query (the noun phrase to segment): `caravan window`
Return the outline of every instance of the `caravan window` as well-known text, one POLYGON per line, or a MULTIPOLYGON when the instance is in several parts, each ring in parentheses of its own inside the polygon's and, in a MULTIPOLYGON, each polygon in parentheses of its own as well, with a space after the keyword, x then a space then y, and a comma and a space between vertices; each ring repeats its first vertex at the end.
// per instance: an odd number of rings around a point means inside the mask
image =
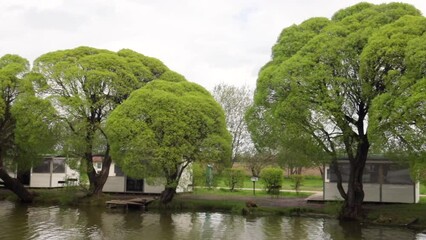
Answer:
POLYGON ((387 184, 413 184, 413 182, 411 178, 409 168, 395 164, 393 164, 384 166, 383 167, 384 183, 387 184))
POLYGON ((124 174, 121 169, 120 167, 115 164, 114 165, 114 171, 117 177, 118 176, 124 176, 124 174))
MULTIPOLYGON (((363 176, 363 182, 366 183, 379 183, 379 168, 380 168, 379 164, 369 163, 370 164, 366 164, 364 169, 363 176)), ((342 178, 342 182, 346 183, 349 179, 350 169, 350 165, 347 163, 339 163, 338 165, 341 173, 342 178)), ((330 168, 329 176, 330 180, 330 182, 337 182, 337 174, 332 170, 334 169, 330 168)))
MULTIPOLYGON (((349 167, 350 167, 349 164, 345 163, 339 163, 338 166, 340 172, 342 177, 342 182, 348 182, 350 170, 349 167)), ((337 175, 333 168, 330 168, 330 175, 329 173, 330 178, 330 182, 337 182, 337 175)))
POLYGON ((37 166, 33 168, 33 173, 50 173, 50 160, 52 159, 48 158, 47 159, 43 159, 43 161, 37 166))
POLYGON ((51 172, 56 173, 65 173, 65 159, 60 158, 57 158, 53 159, 53 171, 51 172))

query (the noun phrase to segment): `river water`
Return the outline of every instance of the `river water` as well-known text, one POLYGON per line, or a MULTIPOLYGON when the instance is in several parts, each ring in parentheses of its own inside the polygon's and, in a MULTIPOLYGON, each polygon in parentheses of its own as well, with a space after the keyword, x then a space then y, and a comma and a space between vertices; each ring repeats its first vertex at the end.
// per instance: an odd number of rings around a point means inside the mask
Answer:
POLYGON ((61 208, 56 206, 50 207, 34 207, 0 200, 0 240, 17 239, 148 239, 152 240, 157 239, 165 240, 170 239, 182 240, 211 239, 220 239, 243 240, 254 239, 258 240, 267 239, 331 239, 335 240, 346 239, 350 240, 365 239, 399 239, 403 240, 414 239, 426 239, 426 235, 402 228, 397 228, 370 226, 361 226, 353 223, 341 225, 338 221, 330 219, 274 216, 260 217, 249 217, 222 213, 202 212, 190 213, 186 212, 178 213, 164 213, 148 212, 142 213, 137 210, 110 210, 102 208, 61 208))

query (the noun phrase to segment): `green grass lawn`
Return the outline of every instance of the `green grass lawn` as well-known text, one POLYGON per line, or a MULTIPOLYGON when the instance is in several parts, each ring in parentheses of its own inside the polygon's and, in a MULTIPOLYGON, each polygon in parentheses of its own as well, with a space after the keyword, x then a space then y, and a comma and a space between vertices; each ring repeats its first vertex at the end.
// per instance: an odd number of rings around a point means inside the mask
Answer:
MULTIPOLYGON (((321 177, 319 176, 305 176, 300 190, 311 191, 323 191, 323 181, 321 177)), ((282 189, 285 190, 293 190, 292 184, 293 185, 292 181, 288 178, 284 178, 284 180, 282 184, 282 189)), ((253 187, 253 183, 250 179, 250 176, 247 176, 245 179, 243 188, 248 188, 252 189, 253 187)), ((223 177, 218 177, 218 183, 217 187, 222 188, 228 188, 228 186, 226 186, 225 181, 223 177)), ((426 195, 426 184, 421 183, 420 186, 420 194, 425 195, 426 195)), ((255 185, 257 190, 258 189, 263 189, 264 187, 262 182, 259 178, 259 182, 258 180, 255 185)))
POLYGON ((421 183, 420 186, 420 194, 425 195, 426 195, 426 185, 421 183))
MULTIPOLYGON (((302 183, 300 190, 315 191, 322 191, 323 189, 323 182, 321 177, 319 176, 305 176, 305 177, 302 183)), ((285 190, 293 190, 292 184, 293 185, 292 181, 288 178, 284 178, 284 180, 282 184, 282 189, 285 190)), ((252 189, 253 187, 253 182, 251 181, 249 176, 248 175, 245 179, 244 183, 243 188, 248 188, 252 189)), ((226 186, 225 181, 223 177, 219 177, 218 182, 218 187, 221 188, 228 188, 228 186, 226 186)), ((265 187, 260 179, 255 184, 256 189, 262 189, 265 187)))
MULTIPOLYGON (((194 194, 199 195, 205 195, 226 196, 253 196, 253 191, 251 190, 240 190, 230 191, 229 189, 225 188, 214 189, 200 188, 196 188, 194 192, 194 194)), ((294 192, 280 192, 280 197, 307 197, 311 195, 310 193, 304 193, 302 192, 298 194, 294 192)), ((258 189, 255 193, 257 197, 258 196, 272 196, 263 191, 258 189)))

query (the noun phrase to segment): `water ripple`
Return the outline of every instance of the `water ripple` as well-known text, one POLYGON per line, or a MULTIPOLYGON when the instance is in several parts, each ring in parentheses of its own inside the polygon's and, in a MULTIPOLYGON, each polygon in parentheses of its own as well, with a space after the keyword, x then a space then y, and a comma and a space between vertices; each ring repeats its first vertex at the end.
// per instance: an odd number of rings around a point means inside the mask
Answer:
POLYGON ((89 239, 93 240, 126 239, 174 239, 184 240, 209 239, 229 239, 234 240, 261 239, 287 239, 291 240, 312 239, 338 240, 343 239, 426 239, 426 234, 417 234, 407 229, 365 226, 350 224, 342 224, 335 220, 276 216, 258 217, 234 215, 219 213, 155 213, 151 212, 143 213, 136 211, 108 211, 103 208, 81 208, 77 209, 54 207, 30 207, 5 201, 0 201, 0 240, 31 239, 89 239))

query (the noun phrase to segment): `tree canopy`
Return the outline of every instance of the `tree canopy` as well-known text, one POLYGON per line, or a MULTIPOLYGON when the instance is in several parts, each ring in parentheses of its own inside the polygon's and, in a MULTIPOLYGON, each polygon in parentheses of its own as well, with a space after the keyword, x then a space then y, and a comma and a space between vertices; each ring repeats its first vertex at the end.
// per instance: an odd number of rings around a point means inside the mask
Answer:
MULTIPOLYGON (((248 117, 262 129, 278 129, 278 131, 268 131, 276 138, 282 138, 287 133, 298 133, 309 138, 306 140, 318 146, 334 160, 341 154, 347 155, 351 163, 351 172, 348 184, 348 190, 344 191, 340 184, 339 190, 345 201, 342 213, 342 217, 355 218, 360 216, 363 197, 362 174, 370 146, 376 144, 371 139, 373 129, 371 120, 385 112, 379 107, 373 107, 386 99, 408 94, 409 90, 402 83, 402 78, 418 83, 418 78, 408 77, 416 72, 421 60, 408 54, 417 48, 424 48, 424 43, 419 40, 424 31, 424 18, 417 9, 408 4, 394 3, 377 5, 361 3, 339 11, 330 20, 323 18, 312 18, 298 25, 294 25, 283 30, 272 52, 272 60, 263 67, 259 74, 254 105, 248 117), (398 83, 395 79, 401 79, 398 83)), ((384 123, 391 123, 382 117, 384 123)))
POLYGON ((372 43, 366 51, 363 57, 371 62, 365 69, 365 74, 369 74, 373 77, 378 74, 373 72, 371 65, 383 70, 384 80, 381 84, 383 88, 392 89, 374 99, 373 109, 373 113, 371 117, 371 124, 375 134, 374 139, 384 146, 385 150, 392 151, 422 153, 424 154, 426 149, 426 114, 426 67, 424 63, 426 62, 426 34, 426 19, 422 17, 407 16, 379 31, 371 40, 372 43))
POLYGON ((166 181, 166 190, 163 194, 162 201, 167 202, 171 200, 183 170, 191 163, 197 161, 205 161, 229 164, 231 149, 231 139, 226 127, 224 114, 221 107, 205 89, 196 84, 188 82, 171 82, 156 80, 133 92, 129 98, 114 110, 108 119, 107 124, 108 135, 110 136, 112 156, 125 173, 134 178, 164 177, 166 181))
POLYGON ((58 117, 62 122, 64 127, 61 145, 61 150, 69 156, 85 159, 86 167, 89 178, 91 193, 100 193, 108 175, 111 160, 109 153, 109 141, 104 129, 106 119, 112 110, 129 96, 131 92, 143 86, 148 82, 158 78, 175 82, 184 80, 182 76, 169 70, 162 62, 154 58, 148 57, 130 50, 126 49, 115 52, 87 47, 79 47, 74 49, 62 50, 46 53, 35 60, 33 72, 43 77, 38 77, 39 89, 43 90, 58 111, 58 117), (94 154, 100 154, 104 156, 103 168, 98 174, 93 167, 92 158, 94 154))
POLYGON ((33 197, 16 179, 12 179, 8 174, 6 170, 14 171, 17 167, 21 170, 28 170, 41 159, 41 155, 52 151, 55 144, 55 140, 54 129, 55 125, 52 120, 55 113, 49 102, 37 97, 32 84, 28 77, 29 69, 29 64, 27 60, 19 56, 8 54, 0 58, 0 91, 1 95, 0 100, 0 178, 5 182, 5 187, 10 189, 14 192, 24 201, 31 202, 33 197))

